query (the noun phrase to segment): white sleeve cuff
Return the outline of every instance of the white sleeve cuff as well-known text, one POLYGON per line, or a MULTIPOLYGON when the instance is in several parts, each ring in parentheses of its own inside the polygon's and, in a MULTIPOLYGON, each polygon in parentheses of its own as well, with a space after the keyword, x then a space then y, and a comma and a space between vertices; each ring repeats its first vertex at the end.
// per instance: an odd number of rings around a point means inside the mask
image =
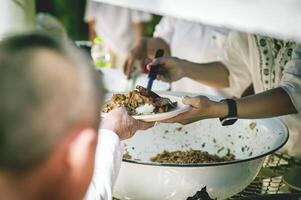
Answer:
MULTIPOLYGON (((123 146, 121 143, 118 135, 112 131, 107 129, 101 129, 99 130, 98 143, 96 152, 95 167, 95 171, 97 171, 99 165, 109 164, 110 162, 116 165, 117 163, 119 167, 122 160, 123 150, 123 146)), ((118 166, 118 170, 119 172, 119 168, 118 166)))
POLYGON ((112 200, 113 187, 117 178, 120 168, 122 160, 123 154, 123 147, 117 134, 112 131, 105 129, 100 129, 99 131, 98 142, 96 151, 95 166, 93 178, 85 198, 87 200, 112 200))
POLYGON ((102 143, 102 140, 105 140, 105 143, 102 144, 108 146, 112 145, 117 146, 115 145, 119 146, 120 144, 120 140, 118 135, 114 132, 110 130, 106 129, 99 129, 98 135, 99 133, 98 142, 98 143, 102 143))

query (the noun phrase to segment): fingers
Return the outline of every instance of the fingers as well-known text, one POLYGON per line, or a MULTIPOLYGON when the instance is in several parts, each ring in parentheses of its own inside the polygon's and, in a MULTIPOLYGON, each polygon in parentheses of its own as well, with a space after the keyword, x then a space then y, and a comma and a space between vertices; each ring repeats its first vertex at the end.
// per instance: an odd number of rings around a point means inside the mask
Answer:
POLYGON ((158 69, 158 73, 156 78, 159 80, 167 82, 171 82, 172 81, 171 76, 169 72, 166 68, 160 67, 158 69))
POLYGON ((140 120, 136 120, 137 128, 137 130, 146 130, 154 126, 156 122, 145 122, 140 120))
POLYGON ((193 107, 198 109, 199 108, 202 106, 203 102, 208 100, 208 98, 204 96, 192 97, 185 96, 182 100, 183 104, 192 106, 193 107))
POLYGON ((192 119, 194 114, 192 110, 190 111, 188 111, 184 113, 182 113, 174 117, 164 120, 160 121, 162 123, 179 123, 184 125, 192 122, 193 121, 192 119))
MULTIPOLYGON (((131 73, 132 73, 134 69, 134 65, 136 61, 137 60, 141 60, 143 63, 147 54, 147 50, 146 46, 147 44, 147 40, 144 38, 143 38, 135 44, 130 53, 130 54, 126 60, 123 67, 124 71, 124 73, 129 80, 131 77, 131 73)), ((140 67, 144 67, 144 64, 143 66, 140 67)))
POLYGON ((162 123, 180 123, 183 119, 185 116, 183 112, 182 114, 180 114, 174 117, 164 120, 160 121, 162 123))
POLYGON ((158 80, 166 82, 171 82, 170 78, 168 76, 160 75, 158 74, 156 78, 158 80))
POLYGON ((141 48, 138 46, 134 47, 131 51, 130 54, 126 60, 123 67, 124 73, 126 75, 127 79, 130 79, 134 68, 134 64, 136 60, 142 59, 140 53, 141 55, 141 48))
POLYGON ((188 105, 195 107, 197 107, 198 101, 198 99, 196 98, 186 96, 182 98, 182 100, 183 104, 188 105))
POLYGON ((163 60, 165 60, 163 56, 162 58, 158 58, 151 61, 153 62, 151 62, 146 66, 149 71, 150 71, 151 67, 153 66, 160 65, 164 65, 165 63, 165 61, 163 60))
POLYGON ((171 80, 170 76, 167 69, 166 69, 164 57, 163 58, 159 58, 155 59, 150 63, 146 66, 149 71, 150 71, 153 66, 161 65, 161 67, 158 67, 158 74, 156 78, 159 80, 167 82, 170 82, 171 80))
POLYGON ((108 114, 112 113, 113 114, 125 115, 123 114, 129 115, 127 113, 127 109, 124 107, 118 107, 120 108, 116 108, 114 109, 110 112, 108 114))
POLYGON ((126 75, 127 75, 128 67, 128 59, 130 58, 127 58, 123 64, 123 68, 121 69, 123 69, 123 73, 126 75))
POLYGON ((186 124, 191 123, 198 120, 202 118, 201 116, 202 116, 201 110, 203 109, 202 102, 206 97, 201 96, 199 97, 190 97, 186 96, 182 98, 183 104, 188 105, 192 107, 189 111, 182 113, 172 118, 161 121, 159 122, 166 123, 177 123, 186 124))
POLYGON ((123 116, 122 119, 121 123, 125 132, 127 132, 126 136, 125 136, 121 139, 126 139, 130 138, 139 130, 145 130, 150 128, 154 126, 155 122, 146 122, 139 120, 134 119, 132 116, 129 116, 127 111, 125 107, 121 107, 121 108, 116 109, 119 115, 122 116, 123 116))
POLYGON ((133 124, 132 131, 132 135, 133 135, 139 130, 146 130, 154 126, 156 122, 146 122, 141 120, 137 120, 131 117, 134 125, 133 124))
POLYGON ((130 79, 134 66, 135 60, 138 58, 134 55, 132 55, 127 59, 125 65, 126 63, 125 70, 125 74, 128 80, 129 79, 130 79))
POLYGON ((132 116, 127 116, 129 117, 129 119, 125 128, 123 128, 127 130, 124 132, 127 132, 126 137, 121 138, 122 140, 124 139, 128 139, 134 136, 137 131, 140 130, 146 130, 154 126, 155 124, 155 122, 146 122, 139 120, 137 120, 131 117, 132 116))
POLYGON ((142 62, 142 66, 140 67, 144 67, 143 68, 147 66, 147 64, 149 64, 152 60, 147 57, 145 58, 144 58, 142 62))

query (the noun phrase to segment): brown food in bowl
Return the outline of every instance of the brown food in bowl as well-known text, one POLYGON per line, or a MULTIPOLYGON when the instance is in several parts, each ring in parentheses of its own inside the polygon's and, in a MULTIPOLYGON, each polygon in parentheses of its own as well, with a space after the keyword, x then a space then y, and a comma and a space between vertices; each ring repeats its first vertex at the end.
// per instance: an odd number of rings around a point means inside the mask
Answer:
POLYGON ((128 153, 130 152, 126 151, 125 152, 123 155, 123 159, 130 160, 132 159, 132 156, 128 153))
POLYGON ((212 163, 230 161, 235 160, 235 155, 234 155, 229 152, 224 156, 219 156, 215 154, 210 154, 206 151, 196 150, 191 149, 187 151, 174 151, 170 152, 165 150, 161 153, 158 154, 150 159, 153 162, 161 163, 180 164, 193 164, 208 163, 212 163))

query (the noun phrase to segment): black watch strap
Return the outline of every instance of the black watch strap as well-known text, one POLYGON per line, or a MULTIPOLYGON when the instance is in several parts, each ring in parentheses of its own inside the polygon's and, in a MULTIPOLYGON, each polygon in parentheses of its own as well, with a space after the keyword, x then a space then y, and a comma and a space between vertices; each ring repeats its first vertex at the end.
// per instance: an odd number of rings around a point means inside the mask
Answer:
POLYGON ((222 118, 220 118, 220 120, 223 126, 231 125, 235 123, 237 120, 237 108, 236 101, 233 99, 224 99, 220 101, 222 102, 226 102, 228 106, 228 115, 226 117, 222 118))

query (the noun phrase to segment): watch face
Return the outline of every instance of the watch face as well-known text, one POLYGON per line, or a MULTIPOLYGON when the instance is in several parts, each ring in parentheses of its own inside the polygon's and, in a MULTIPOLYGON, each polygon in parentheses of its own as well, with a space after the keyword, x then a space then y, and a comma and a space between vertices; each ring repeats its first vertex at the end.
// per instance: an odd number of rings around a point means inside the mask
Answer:
POLYGON ((237 118, 226 118, 222 120, 221 119, 221 124, 224 126, 233 125, 237 120, 237 118))

